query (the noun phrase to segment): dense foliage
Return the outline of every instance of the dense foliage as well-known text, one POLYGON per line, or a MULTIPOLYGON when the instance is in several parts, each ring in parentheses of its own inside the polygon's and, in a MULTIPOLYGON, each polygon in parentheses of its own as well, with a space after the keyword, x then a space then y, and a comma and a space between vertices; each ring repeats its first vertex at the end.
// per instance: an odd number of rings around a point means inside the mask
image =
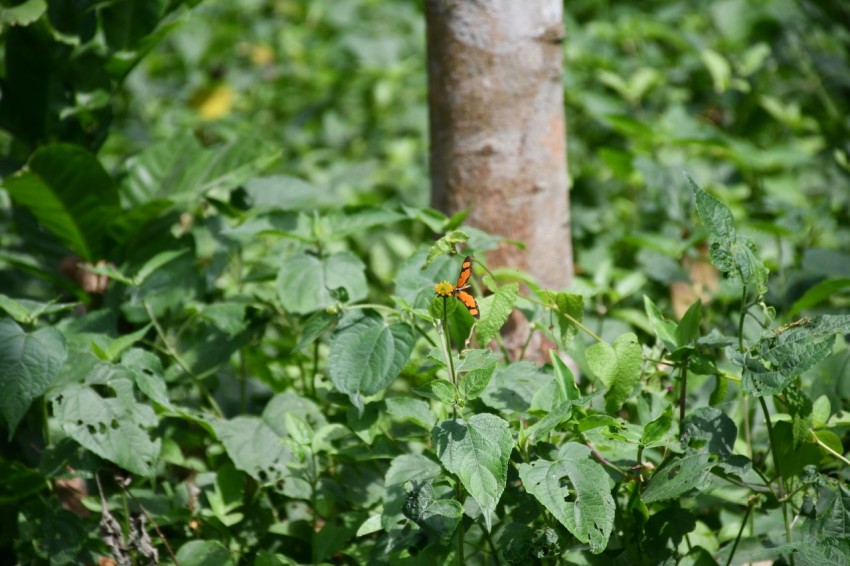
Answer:
POLYGON ((483 256, 499 239, 428 208, 424 17, 414 2, 366 0, 105 2, 29 0, 0 8, 2 26, 0 322, 0 554, 23 564, 90 564, 108 555, 118 564, 434 564, 438 563, 723 564, 762 560, 801 564, 850 563, 848 464, 843 445, 848 431, 850 240, 850 37, 845 3, 779 0, 657 1, 640 7, 568 2, 564 54, 577 277, 569 290, 544 289, 515 269, 488 270, 483 256), (552 347, 546 365, 508 355, 498 331, 517 308, 552 347), (477 256, 472 284, 482 316, 476 321, 451 292, 464 254, 477 256))

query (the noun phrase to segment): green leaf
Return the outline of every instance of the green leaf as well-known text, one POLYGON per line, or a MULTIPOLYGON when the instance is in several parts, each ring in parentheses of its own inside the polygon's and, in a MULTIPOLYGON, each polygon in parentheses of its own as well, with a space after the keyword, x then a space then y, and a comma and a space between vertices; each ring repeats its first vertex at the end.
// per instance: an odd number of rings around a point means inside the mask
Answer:
POLYGON ((542 291, 540 295, 543 301, 554 306, 551 311, 556 318, 560 334, 561 342, 560 347, 565 350, 569 348, 578 331, 578 327, 576 322, 580 323, 583 318, 583 296, 569 293, 546 291, 542 291))
POLYGON ((255 417, 241 416, 230 420, 218 419, 210 421, 216 435, 223 445, 235 467, 247 473, 263 485, 271 485, 281 490, 290 472, 286 464, 293 460, 292 454, 284 446, 279 435, 262 420, 255 417))
POLYGON ((354 303, 366 297, 368 290, 365 275, 365 266, 356 256, 349 252, 342 252, 321 258, 305 253, 296 254, 283 260, 278 274, 276 286, 279 299, 286 310, 298 314, 306 314, 327 308, 338 303, 354 303))
POLYGON ((830 278, 820 282, 811 287, 798 299, 794 303, 788 312, 788 316, 792 317, 804 310, 815 306, 837 294, 838 292, 850 287, 850 278, 841 277, 839 278, 830 278))
POLYGON ((135 402, 132 382, 124 377, 114 377, 104 384, 115 392, 115 397, 103 397, 89 385, 73 384, 63 388, 53 399, 53 412, 63 430, 85 448, 129 471, 144 476, 153 475, 155 462, 160 454, 161 439, 152 440, 150 430, 158 425, 158 419, 150 406, 135 402))
POLYGON ((556 349, 550 349, 550 357, 555 373, 555 381, 558 391, 558 401, 577 400, 580 398, 581 394, 578 388, 573 374, 571 370, 561 358, 556 349))
POLYGON ((667 460, 654 473, 642 495, 643 501, 647 504, 679 497, 694 489, 704 489, 710 482, 710 472, 714 464, 709 462, 710 456, 708 452, 695 452, 680 456, 673 456, 667 460))
POLYGON ((724 459, 729 457, 732 453, 737 435, 737 428, 733 420, 717 408, 711 407, 700 407, 687 415, 684 420, 682 433, 682 444, 699 451, 707 451, 711 454, 719 456, 724 459))
POLYGON ((819 509, 817 516, 806 522, 804 527, 815 540, 823 541, 830 538, 850 536, 850 491, 845 485, 837 484, 821 491, 818 507, 819 509))
POLYGON ((37 21, 47 10, 47 4, 45 0, 27 0, 15 6, 4 7, 0 8, 0 22, 13 26, 27 26, 37 21))
POLYGON ((105 38, 112 49, 118 51, 134 51, 141 40, 155 29, 159 23, 163 12, 163 3, 158 1, 142 0, 121 0, 103 6, 99 11, 105 38))
POLYGON ((481 413, 472 417, 468 422, 461 419, 444 421, 432 430, 432 440, 439 459, 448 471, 458 476, 465 488, 480 506, 488 532, 492 527, 493 514, 505 487, 507 476, 508 461, 513 445, 508 423, 497 416, 487 413, 481 413))
POLYGON ((465 243, 469 240, 469 236, 461 230, 452 230, 436 241, 430 248, 422 268, 425 269, 435 260, 442 255, 457 253, 456 244, 465 243))
POLYGON ((589 544, 592 553, 599 554, 605 549, 612 531, 615 515, 615 505, 611 492, 610 478, 600 464, 593 459, 590 448, 570 441, 559 449, 556 461, 536 460, 529 464, 523 463, 518 465, 519 475, 525 489, 546 507, 570 533, 582 542, 589 544))
POLYGON ((319 234, 320 239, 326 239, 330 236, 336 239, 342 239, 354 235, 362 234, 371 228, 378 226, 388 226, 406 218, 405 214, 384 206, 380 207, 347 207, 335 210, 323 218, 324 222, 330 229, 330 234, 319 234))
POLYGON ((408 522, 405 518, 402 511, 408 497, 408 491, 404 485, 410 482, 415 484, 429 482, 436 478, 441 472, 440 465, 422 454, 404 454, 393 459, 386 473, 384 480, 383 507, 381 523, 389 538, 387 551, 406 545, 406 526, 408 522))
POLYGON ((481 397, 484 402, 492 408, 522 414, 526 413, 531 406, 535 392, 549 382, 550 377, 531 362, 521 361, 502 367, 497 367, 490 382, 481 397))
POLYGON ((378 317, 366 315, 356 316, 348 316, 342 319, 339 327, 332 336, 329 358, 329 367, 331 380, 339 391, 348 394, 355 406, 362 411, 362 395, 373 395, 386 388, 398 375, 404 367, 411 353, 415 340, 412 327, 403 323, 396 323, 388 325, 378 317))
POLYGON ((829 420, 831 413, 831 404, 828 396, 824 395, 820 395, 813 403, 812 414, 812 422, 815 427, 824 427, 829 420))
POLYGON ((460 380, 459 389, 461 398, 464 402, 473 400, 482 394, 488 385, 496 368, 497 360, 490 349, 486 349, 468 350, 463 359, 459 364, 457 370, 460 380))
POLYGON ((432 411, 428 403, 419 399, 407 397, 393 397, 385 399, 385 403, 387 408, 387 412, 393 417, 400 420, 408 420, 429 431, 433 428, 436 423, 436 417, 432 411))
POLYGON ((482 315, 477 326, 477 334, 479 343, 483 346, 487 344, 496 337, 513 310, 517 302, 519 287, 517 283, 499 286, 485 278, 485 284, 492 289, 496 289, 495 294, 478 301, 482 315))
POLYGON ((69 144, 52 144, 38 149, 31 157, 26 168, 3 181, 3 186, 17 204, 28 208, 44 227, 54 233, 63 244, 86 260, 94 262, 103 258, 106 230, 107 225, 120 209, 118 193, 111 178, 94 156, 80 147, 69 144))
POLYGON ((443 379, 435 379, 422 386, 412 387, 413 392, 426 398, 437 400, 449 405, 455 404, 458 398, 455 386, 451 383, 443 379))
POLYGON ((9 428, 8 440, 13 438, 17 426, 35 399, 43 395, 56 378, 67 356, 65 341, 61 333, 54 328, 44 328, 28 334, 12 320, 0 320, 0 398, 0 411, 9 428))
POLYGON ((313 343, 335 324, 339 320, 339 316, 335 313, 331 313, 327 311, 317 311, 306 321, 300 337, 296 346, 295 351, 301 351, 305 348, 313 343))
POLYGON ((672 404, 668 404, 660 416, 647 424, 644 428, 641 443, 645 447, 661 440, 666 436, 670 429, 672 424, 672 404))
POLYGON ((487 368, 483 368, 474 370, 462 375, 459 387, 461 398, 465 403, 478 398, 488 385, 491 379, 496 366, 495 363, 487 368))
POLYGON ((764 337, 748 351, 741 355, 733 354, 731 359, 743 367, 742 384, 744 391, 757 397, 779 394, 797 377, 830 355, 837 334, 850 334, 850 315, 826 315, 812 319, 803 319, 764 337))
POLYGON ((615 413, 627 399, 631 397, 636 385, 640 382, 642 355, 640 346, 634 333, 626 333, 617 338, 613 345, 605 343, 596 343, 587 348, 585 354, 588 365, 592 371, 608 389, 605 396, 606 400, 606 412, 615 413))
POLYGON ((719 373, 715 375, 715 388, 713 389, 709 399, 709 406, 717 406, 725 400, 728 390, 728 378, 724 375, 719 373))
POLYGON ((451 499, 435 499, 433 487, 427 483, 415 485, 409 493, 403 509, 404 515, 424 529, 433 533, 445 541, 454 533, 463 515, 463 508, 458 501, 451 499))
POLYGON ((153 325, 148 324, 133 333, 123 335, 111 341, 106 349, 107 361, 114 361, 137 342, 143 339, 153 325))
POLYGON ((121 364, 131 372, 135 383, 139 390, 151 400, 166 408, 174 409, 167 395, 167 389, 162 366, 158 357, 149 351, 133 348, 124 353, 121 359, 121 364))
POLYGON ((675 349, 677 342, 675 336, 677 329, 676 323, 665 319, 660 311, 652 300, 648 296, 644 295, 644 303, 646 314, 655 333, 657 338, 661 341, 670 349, 675 349))
POLYGON ((132 205, 138 206, 158 198, 164 198, 174 202, 189 201, 207 193, 215 193, 227 198, 227 192, 237 187, 279 159, 281 150, 248 137, 239 138, 232 142, 211 148, 203 148, 191 133, 183 133, 163 142, 151 145, 135 157, 128 159, 125 165, 128 173, 122 187, 122 193, 132 205))
POLYGON ((843 566, 850 563, 850 536, 831 538, 824 538, 811 542, 800 542, 778 546, 776 550, 784 554, 793 556, 795 566, 843 566))
POLYGON ((176 554, 177 562, 182 566, 236 566, 236 561, 230 551, 220 542, 216 540, 193 540, 186 543, 180 547, 176 554))
POLYGON ((695 194, 697 211, 711 238, 710 257, 712 264, 725 275, 741 285, 753 285, 760 296, 766 292, 768 271, 756 254, 755 244, 750 238, 738 235, 734 227, 734 221, 731 211, 721 202, 703 190, 688 176, 692 189, 695 194))
POLYGON ((556 407, 542 419, 528 428, 526 432, 535 442, 544 437, 562 423, 570 419, 572 415, 572 408, 574 404, 572 400, 566 400, 556 407))
POLYGON ((686 346, 694 343, 700 338, 701 306, 701 301, 697 300, 686 312, 679 323, 675 332, 676 344, 680 347, 686 346))

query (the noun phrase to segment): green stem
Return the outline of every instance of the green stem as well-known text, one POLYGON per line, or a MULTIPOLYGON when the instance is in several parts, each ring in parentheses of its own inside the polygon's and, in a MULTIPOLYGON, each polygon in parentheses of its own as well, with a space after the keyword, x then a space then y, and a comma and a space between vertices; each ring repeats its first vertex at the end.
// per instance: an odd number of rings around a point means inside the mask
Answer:
MULTIPOLYGON (((443 309, 440 322, 437 329, 438 333, 442 335, 441 345, 449 374, 450 380, 457 390, 458 385, 455 372, 451 350, 451 343, 448 328, 446 309, 447 301, 447 297, 443 296, 443 309)), ((453 418, 457 419, 457 406, 455 402, 452 408, 453 412, 453 418)))
POLYGON ((768 431, 769 440, 778 482, 778 493, 783 514, 783 518, 786 534, 786 541, 789 545, 792 541, 790 522, 788 518, 787 500, 785 491, 784 480, 781 470, 780 458, 778 453, 778 449, 768 408, 763 396, 758 398, 764 415, 766 424, 768 431))
POLYGON ((147 301, 142 300, 143 305, 155 329, 157 334, 164 344, 166 353, 172 358, 190 379, 201 394, 206 399, 216 416, 223 418, 224 414, 221 409, 216 400, 201 382, 194 374, 167 338, 164 331, 160 325, 147 301))
POLYGON ((680 417, 680 421, 679 425, 680 429, 680 443, 684 437, 684 426, 686 403, 687 385, 687 381, 688 359, 686 358, 680 369, 680 396, 679 401, 680 417))
POLYGON ((51 440, 51 436, 49 422, 49 415, 46 401, 43 394, 40 399, 40 405, 43 421, 43 432, 46 446, 50 446, 52 444, 51 440))
POLYGON ((735 554, 749 516, 752 509, 752 505, 748 505, 746 512, 742 520, 740 529, 739 530, 730 552, 730 554, 726 562, 726 566, 730 566, 730 565, 735 554))
POLYGON ((314 343, 313 356, 313 369, 312 376, 310 381, 312 398, 316 400, 316 379, 318 375, 319 349, 319 344, 318 340, 314 343))
MULTIPOLYGON (((458 562, 459 566, 464 566, 464 536, 463 519, 462 517, 458 524, 458 528, 457 532, 458 536, 458 562)), ((463 489, 459 479, 456 485, 456 495, 458 502, 462 502, 463 489)))
POLYGON ((244 351, 241 347, 238 354, 239 356, 239 371, 240 393, 240 413, 243 414, 247 412, 247 385, 248 381, 247 372, 247 368, 244 351))

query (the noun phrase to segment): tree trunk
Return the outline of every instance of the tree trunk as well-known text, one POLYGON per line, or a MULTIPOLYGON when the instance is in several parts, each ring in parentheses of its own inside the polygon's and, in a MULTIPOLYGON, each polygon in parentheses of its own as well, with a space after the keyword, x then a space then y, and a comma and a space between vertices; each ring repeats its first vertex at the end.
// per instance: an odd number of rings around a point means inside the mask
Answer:
POLYGON ((450 213, 469 207, 473 209, 467 222, 488 232, 526 243, 526 250, 507 244, 488 254, 490 266, 510 266, 529 272, 546 288, 560 289, 570 284, 573 273, 566 163, 566 138, 563 101, 563 64, 562 60, 563 18, 562 0, 426 0, 431 148, 432 206, 450 213))

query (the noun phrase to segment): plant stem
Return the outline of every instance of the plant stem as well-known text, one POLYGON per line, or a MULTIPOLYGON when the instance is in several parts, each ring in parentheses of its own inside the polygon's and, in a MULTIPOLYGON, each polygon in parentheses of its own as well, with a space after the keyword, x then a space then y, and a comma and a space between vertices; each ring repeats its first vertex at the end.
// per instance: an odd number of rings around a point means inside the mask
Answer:
POLYGON ((194 374, 167 338, 164 331, 160 325, 148 303, 143 300, 142 303, 155 329, 157 334, 164 344, 166 353, 174 360, 187 375, 205 399, 206 399, 216 416, 224 418, 224 414, 220 407, 215 399, 198 378, 194 374))
POLYGON ((785 493, 784 480, 781 471, 780 456, 779 458, 778 449, 768 408, 764 397, 759 397, 760 404, 763 411, 768 432, 769 440, 778 482, 778 492, 783 514, 783 518, 786 534, 786 542, 790 544, 792 541, 790 524, 788 518, 787 499, 785 493))
MULTIPOLYGON (((443 296, 443 309, 440 321, 437 328, 438 334, 442 335, 441 345, 449 374, 450 380, 457 392, 458 384, 456 378, 451 351, 451 341, 448 328, 446 309, 447 297, 443 296)), ((455 402, 452 407, 453 413, 453 418, 457 420, 457 406, 455 402)))
POLYGON ((836 458, 840 460, 849 466, 850 466, 850 460, 849 460, 841 454, 837 452, 830 447, 825 443, 816 435, 814 431, 810 430, 811 435, 819 446, 828 452, 836 458))
MULTIPOLYGON (((458 562, 459 566, 464 566, 464 539, 463 516, 461 516, 461 519, 458 524, 458 562)), ((456 496, 459 502, 461 502, 463 493, 463 489, 458 478, 456 486, 456 496)))
POLYGON ((679 425, 680 429, 680 443, 684 438, 684 426, 686 402, 687 386, 687 381, 688 359, 686 358, 680 369, 680 395, 679 399, 680 419, 679 425))
POLYGON ((728 558, 726 562, 726 566, 730 566, 731 563, 736 551, 752 508, 752 505, 748 505, 746 512, 741 522, 741 526, 734 542, 728 558))
POLYGON ((319 342, 318 340, 314 343, 313 356, 313 369, 312 376, 310 381, 312 398, 316 400, 316 379, 318 375, 319 348, 319 342))
POLYGON ((248 381, 247 372, 247 367, 245 358, 244 349, 240 348, 238 355, 239 359, 239 371, 240 393, 240 413, 245 414, 247 411, 247 385, 248 381))

